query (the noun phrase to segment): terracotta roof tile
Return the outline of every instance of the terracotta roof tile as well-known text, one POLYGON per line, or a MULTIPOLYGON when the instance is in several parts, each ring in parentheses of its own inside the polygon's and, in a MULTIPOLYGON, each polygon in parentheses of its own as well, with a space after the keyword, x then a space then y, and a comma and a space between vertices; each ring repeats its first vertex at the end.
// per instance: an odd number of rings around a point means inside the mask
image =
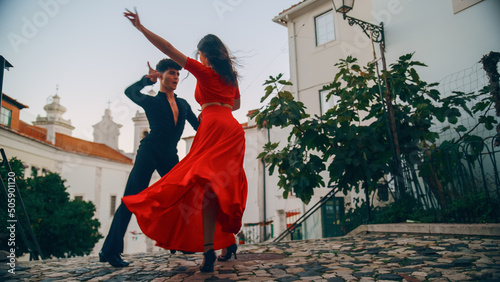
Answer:
POLYGON ((286 9, 285 9, 280 13, 278 14, 280 15, 288 11, 304 2, 308 0, 304 0, 302 1, 298 2, 300 3, 295 4, 290 7, 286 9))
POLYGON ((119 152, 115 150, 104 144, 92 142, 80 139, 67 135, 59 133, 56 133, 56 142, 55 146, 67 151, 99 157, 123 163, 129 164, 133 164, 132 160, 119 152))
POLYGON ((19 121, 19 129, 18 133, 22 134, 23 135, 28 136, 43 142, 49 143, 47 140, 47 129, 40 127, 32 125, 30 125, 22 121, 19 121))
POLYGON ((256 109, 252 110, 249 110, 247 114, 247 117, 251 116, 254 112, 259 111, 256 109))

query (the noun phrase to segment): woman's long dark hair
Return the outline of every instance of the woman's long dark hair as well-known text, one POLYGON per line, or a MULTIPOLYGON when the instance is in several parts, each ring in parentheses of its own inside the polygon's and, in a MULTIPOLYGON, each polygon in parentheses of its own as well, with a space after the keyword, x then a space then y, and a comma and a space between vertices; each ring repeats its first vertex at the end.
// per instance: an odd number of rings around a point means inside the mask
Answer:
POLYGON ((201 39, 197 45, 197 49, 205 55, 214 71, 221 76, 222 79, 227 83, 233 86, 237 86, 238 73, 235 69, 233 59, 234 59, 229 53, 227 48, 221 40, 216 36, 212 34, 208 34, 201 39))

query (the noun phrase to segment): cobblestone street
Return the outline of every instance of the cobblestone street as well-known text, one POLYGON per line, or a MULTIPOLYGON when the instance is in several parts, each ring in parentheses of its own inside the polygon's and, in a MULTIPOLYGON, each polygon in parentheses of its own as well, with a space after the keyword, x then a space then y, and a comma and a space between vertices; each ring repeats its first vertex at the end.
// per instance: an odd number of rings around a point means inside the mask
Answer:
POLYGON ((225 262, 217 262, 213 273, 201 273, 198 268, 202 258, 201 253, 188 255, 179 253, 172 255, 166 251, 147 254, 125 255, 125 260, 133 262, 129 267, 115 268, 99 262, 97 256, 92 256, 18 263, 18 268, 15 274, 8 274, 4 265, 0 280, 6 281, 189 281, 217 280, 222 281, 416 281, 500 281, 500 237, 426 235, 369 233, 360 235, 313 240, 308 240, 252 245, 240 245, 238 251, 238 259, 225 262))

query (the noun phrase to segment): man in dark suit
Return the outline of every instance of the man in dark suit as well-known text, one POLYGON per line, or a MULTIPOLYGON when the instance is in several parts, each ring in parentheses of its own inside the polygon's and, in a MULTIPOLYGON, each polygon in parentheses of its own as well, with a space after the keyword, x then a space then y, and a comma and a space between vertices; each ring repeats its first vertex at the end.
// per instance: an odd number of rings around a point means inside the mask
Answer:
MULTIPOLYGON (((155 70, 149 66, 149 74, 127 88, 124 93, 135 103, 144 109, 149 122, 150 132, 142 139, 138 149, 134 165, 130 173, 125 189, 124 196, 137 194, 149 186, 152 174, 156 169, 161 176, 168 173, 179 161, 177 153, 177 144, 180 139, 187 120, 195 130, 198 128, 199 122, 189 105, 184 99, 178 97, 174 92, 179 81, 179 73, 182 67, 170 59, 164 59, 158 63, 155 70), (160 80, 160 90, 156 96, 145 95, 140 92, 144 87, 155 83, 160 80)), ((128 266, 129 262, 124 261, 121 256, 124 248, 124 236, 131 217, 131 213, 122 202, 116 211, 108 234, 99 255, 101 262, 107 262, 116 267, 128 266)))

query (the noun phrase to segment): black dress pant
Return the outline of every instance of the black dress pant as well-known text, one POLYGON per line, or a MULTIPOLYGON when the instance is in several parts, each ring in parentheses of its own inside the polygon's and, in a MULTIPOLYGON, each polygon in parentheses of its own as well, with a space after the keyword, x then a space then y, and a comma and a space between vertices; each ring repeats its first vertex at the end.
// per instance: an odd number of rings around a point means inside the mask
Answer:
MULTIPOLYGON (((137 153, 135 163, 130 173, 123 196, 134 195, 139 193, 148 187, 153 173, 156 169, 162 177, 170 171, 178 162, 178 157, 176 153, 163 154, 159 148, 153 144, 141 144, 137 153)), ((125 206, 122 201, 114 215, 110 229, 101 250, 104 254, 119 254, 123 253, 124 247, 124 236, 131 218, 132 213, 125 206)))

